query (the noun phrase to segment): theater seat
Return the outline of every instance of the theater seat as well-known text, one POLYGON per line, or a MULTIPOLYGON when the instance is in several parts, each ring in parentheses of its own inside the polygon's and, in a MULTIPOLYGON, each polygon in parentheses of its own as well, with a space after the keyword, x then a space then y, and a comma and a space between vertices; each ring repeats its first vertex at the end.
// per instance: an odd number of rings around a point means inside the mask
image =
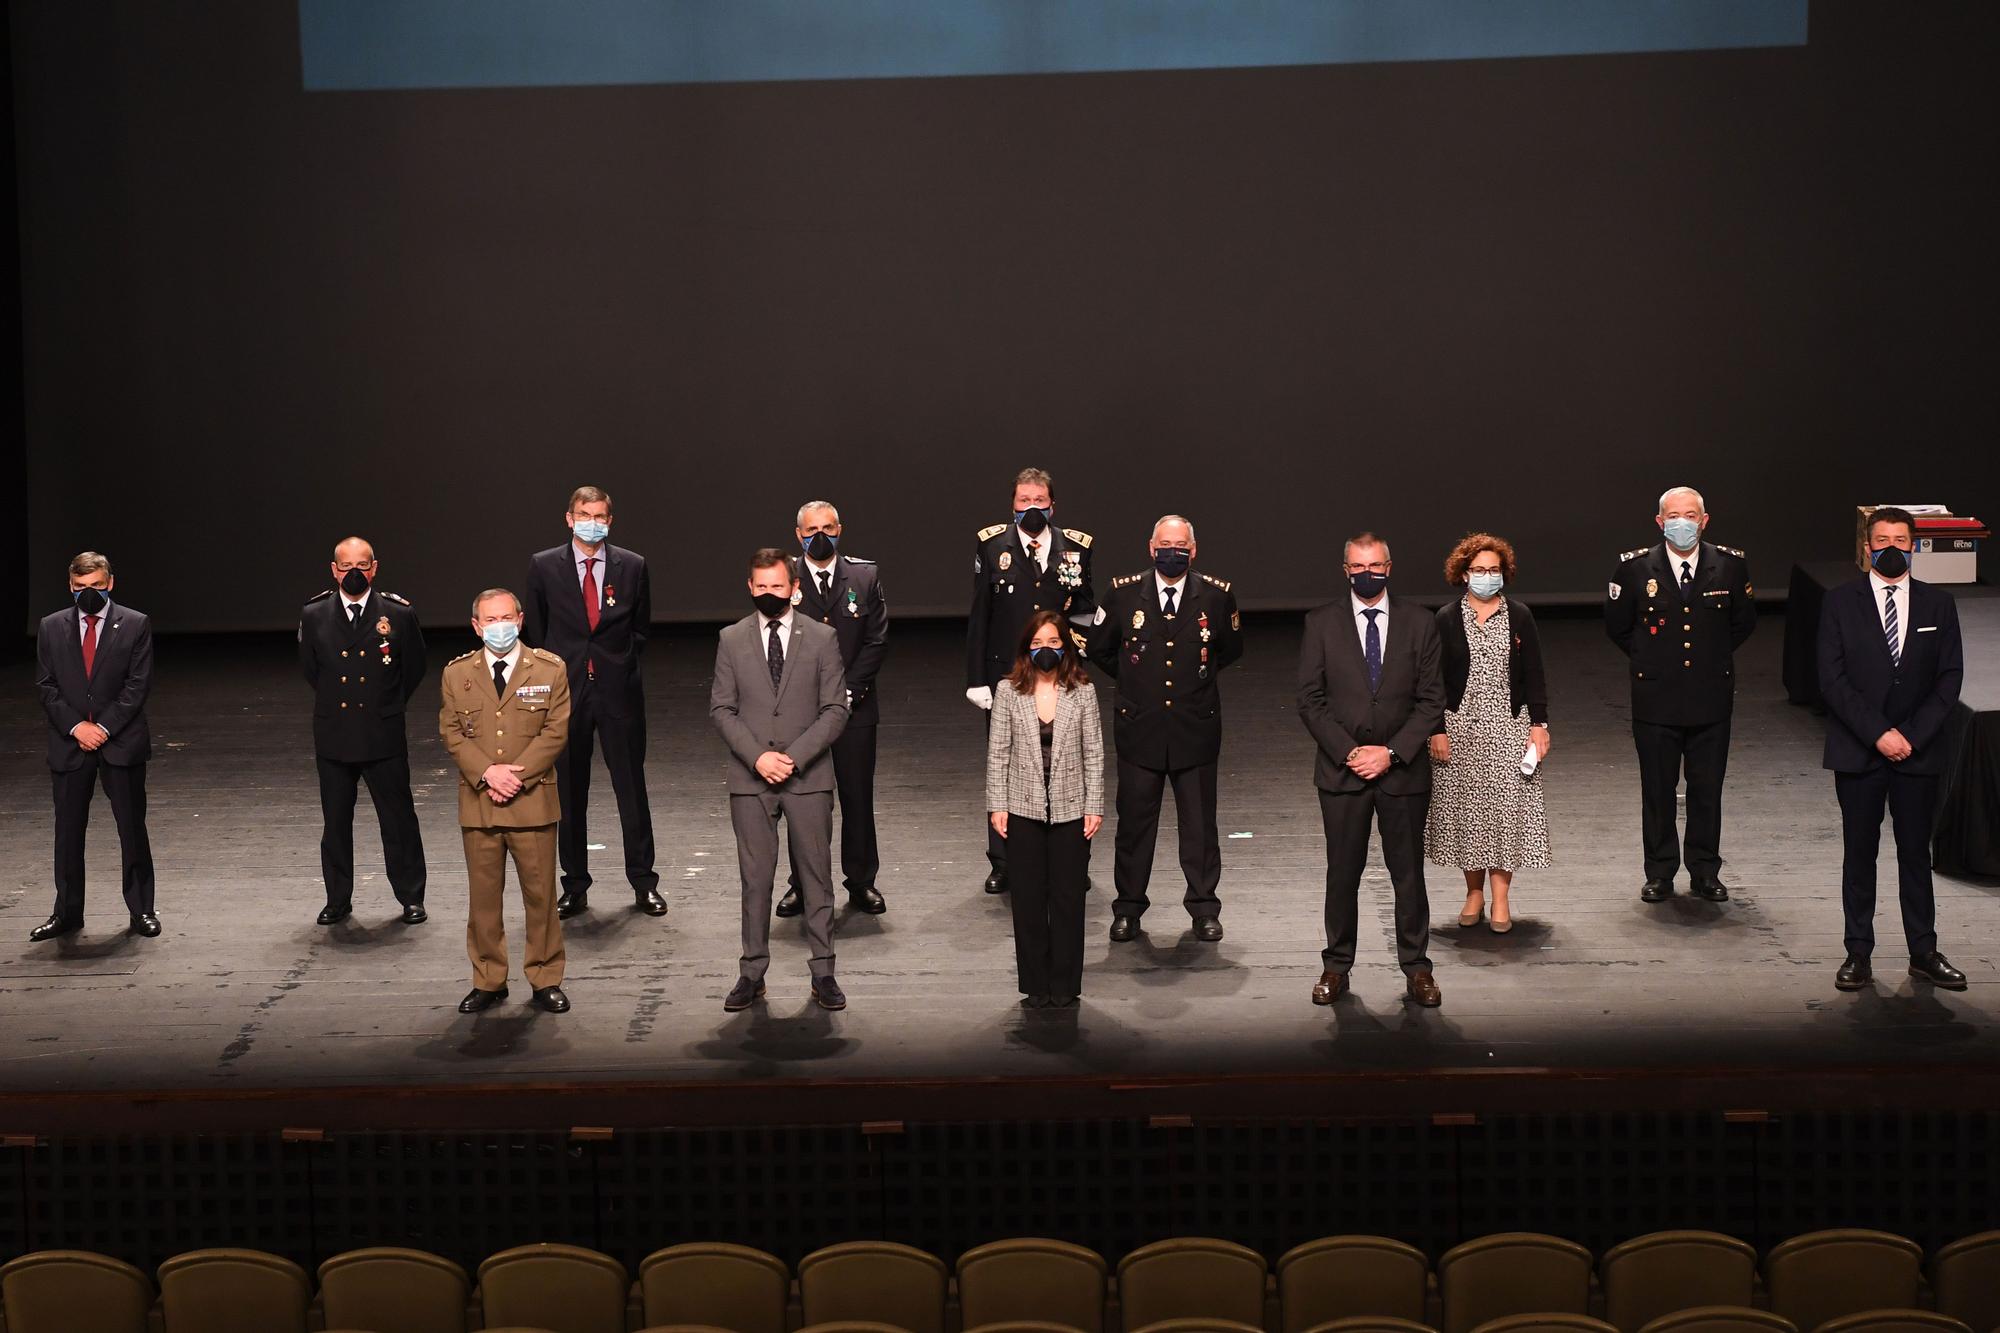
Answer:
POLYGON ((1184 1317, 1160 1321, 1132 1331, 1132 1333, 1265 1333, 1261 1326, 1233 1320, 1204 1317, 1184 1317))
POLYGON ((1476 1327, 1472 1333, 1618 1333, 1609 1323, 1587 1315, 1555 1311, 1518 1314, 1492 1320, 1476 1327))
POLYGON ((1350 1235, 1321 1238, 1296 1246, 1280 1258, 1275 1267, 1284 1333, 1300 1333, 1323 1324, 1366 1316, 1385 1316, 1422 1325, 1429 1265, 1422 1251, 1403 1242, 1379 1236, 1350 1235))
POLYGON ((1801 1235, 1777 1244, 1766 1256, 1765 1271, 1771 1309, 1804 1330, 1815 1330, 1830 1319, 1866 1311, 1912 1308, 1916 1303, 1922 1257, 1921 1249, 1911 1240, 1891 1233, 1860 1229, 1832 1229, 1801 1235))
POLYGON ((818 1325, 836 1321, 882 1322, 914 1333, 943 1333, 948 1273, 942 1260, 924 1251, 892 1242, 862 1241, 831 1245, 803 1256, 798 1265, 802 1310, 807 1325, 818 1325))
POLYGON ((1605 1319, 1624 1333, 1632 1333, 1663 1315, 1690 1307, 1711 1306, 1747 1307, 1752 1303, 1757 1256, 1751 1244, 1718 1232, 1694 1230, 1668 1230, 1641 1235, 1613 1247, 1602 1256, 1598 1270, 1605 1301, 1605 1319))
POLYGON ((7 1333, 147 1333, 148 1313, 154 1302, 153 1283, 141 1269, 117 1259, 89 1251, 51 1250, 26 1254, 0 1266, 0 1307, 4 1307, 7 1333))
POLYGON ((1438 1273, 1443 1306, 1443 1333, 1465 1333, 1493 1321, 1521 1314, 1587 1314, 1592 1264, 1589 1250, 1573 1242, 1541 1233, 1512 1232, 1494 1234, 1462 1243, 1440 1256, 1438 1273))
POLYGON ((372 1246, 335 1255, 320 1264, 319 1273, 321 1315, 330 1327, 366 1329, 371 1333, 465 1333, 470 1282, 464 1270, 454 1262, 423 1250, 372 1246))
POLYGON ((791 1274, 781 1259, 756 1248, 720 1243, 690 1243, 663 1248, 647 1256, 640 1265, 639 1280, 644 1320, 654 1326, 711 1324, 740 1333, 784 1333, 791 1274))
POLYGON ((1933 1311, 1909 1308, 1865 1311, 1835 1318, 1820 1325, 1814 1333, 1975 1333, 1964 1321, 1933 1311))
POLYGON ((1429 1326, 1418 1321, 1378 1315, 1366 1315, 1334 1320, 1307 1329, 1302 1333, 1436 1333, 1429 1326))
POLYGON ((1268 1266, 1260 1253, 1231 1241, 1200 1237, 1182 1237, 1151 1243, 1127 1254, 1117 1266, 1118 1290, 1124 1328, 1130 1332, 1172 1321, 1225 1321, 1262 1329, 1268 1266))
POLYGON ((1660 1316, 1644 1326, 1639 1333, 1800 1333, 1790 1320, 1769 1311, 1743 1306, 1726 1306, 1718 1305, 1688 1308, 1660 1316))
POLYGON ((543 1327, 562 1333, 625 1333, 629 1282, 623 1265, 610 1256, 586 1248, 559 1244, 533 1244, 502 1251, 483 1260, 478 1271, 478 1294, 488 1326, 543 1327))
POLYGON ((158 1274, 165 1333, 304 1333, 311 1294, 307 1274, 298 1264, 277 1255, 251 1249, 211 1248, 170 1257, 159 1266, 158 1274))
POLYGON ((1930 1265, 1930 1282, 1937 1310, 1963 1321, 1977 1331, 2000 1329, 2000 1231, 1989 1231, 1965 1237, 1940 1248, 1930 1265))
POLYGON ((1102 1333, 1108 1265, 1095 1250, 1061 1241, 1037 1238, 1009 1238, 973 1248, 959 1258, 956 1270, 962 1324, 968 1329, 1005 1323, 1053 1323, 1088 1333, 1102 1333))

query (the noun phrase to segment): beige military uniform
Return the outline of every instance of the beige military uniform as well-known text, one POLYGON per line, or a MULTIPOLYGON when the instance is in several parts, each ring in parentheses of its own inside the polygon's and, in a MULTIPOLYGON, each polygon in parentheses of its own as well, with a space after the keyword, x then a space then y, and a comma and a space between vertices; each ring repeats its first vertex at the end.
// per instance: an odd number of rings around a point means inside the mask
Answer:
POLYGON ((439 731, 459 771, 458 806, 467 867, 469 898, 467 945, 476 989, 495 992, 506 984, 509 968, 502 913, 506 858, 512 856, 524 906, 527 944, 523 972, 529 984, 537 990, 561 984, 566 957, 556 905, 557 830, 561 814, 554 767, 567 742, 571 705, 565 664, 556 654, 522 645, 501 693, 496 694, 491 663, 483 649, 451 661, 443 670, 439 731), (496 802, 484 784, 485 770, 496 763, 521 765, 522 790, 505 803, 496 802))

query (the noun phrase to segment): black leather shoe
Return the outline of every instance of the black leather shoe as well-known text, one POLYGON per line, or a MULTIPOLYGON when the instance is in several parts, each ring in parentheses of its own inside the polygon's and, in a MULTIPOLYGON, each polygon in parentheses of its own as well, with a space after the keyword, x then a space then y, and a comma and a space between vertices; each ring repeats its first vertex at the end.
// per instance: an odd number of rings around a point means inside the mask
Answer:
POLYGON ((1672 879, 1656 879, 1648 878, 1641 888, 1641 900, 1648 903, 1656 903, 1664 901, 1673 895, 1672 879))
POLYGON ((781 897, 774 908, 774 915, 780 918, 790 918, 800 916, 803 910, 802 893, 798 886, 791 886, 781 897))
POLYGON ((1729 896, 1727 888, 1718 879, 1709 879, 1694 879, 1691 884, 1692 892, 1705 900, 1713 902, 1726 902, 1729 896))
POLYGON ((560 1014, 568 1012, 572 1006, 559 985, 536 989, 533 993, 532 1002, 545 1011, 554 1014, 560 1014))
POLYGON ((984 882, 984 891, 989 894, 1004 893, 1007 889, 1007 880, 1005 870, 996 868, 989 875, 984 882))
POLYGON ((133 914, 130 919, 130 929, 132 933, 144 937, 150 938, 160 936, 162 928, 156 915, 150 912, 133 914))
POLYGON ((1949 964, 1942 953, 1934 952, 1910 959, 1910 976, 1928 980, 1938 987, 1951 990, 1963 990, 1967 988, 1967 981, 1964 974, 1949 964))
POLYGON ((425 923, 428 919, 427 911, 421 904, 413 903, 404 905, 400 918, 401 923, 408 925, 416 925, 425 923))
POLYGON ((1049 1006, 1049 997, 1044 995, 1025 995, 1020 1001, 1021 1007, 1025 1009, 1040 1009, 1049 1006))
POLYGON ((642 890, 635 890, 635 907, 638 912, 655 917, 667 915, 668 905, 665 899, 655 887, 642 890))
POLYGON ((1053 1009, 1065 1009, 1078 1007, 1080 997, 1075 995, 1051 995, 1046 998, 1046 1007, 1053 1009))
POLYGON ((1192 928, 1195 938, 1199 941, 1207 943, 1219 942, 1224 936, 1223 929, 1217 917, 1202 917, 1194 920, 1192 928))
POLYGON ((1128 915, 1115 915, 1109 930, 1109 940, 1114 943, 1130 942, 1136 937, 1138 930, 1138 918, 1128 915))
POLYGON ((345 906, 337 907, 330 905, 320 911, 316 920, 318 925, 325 926, 330 926, 346 920, 352 915, 351 906, 345 906))
POLYGON ((587 890, 579 890, 574 892, 564 891, 559 897, 557 908, 559 919, 568 919, 588 909, 587 890))
POLYGON ((758 999, 764 997, 766 988, 762 980, 754 981, 746 977, 739 977, 724 1001, 724 1009, 728 1012, 737 1012, 747 1008, 758 999))
POLYGON ((837 1011, 845 1008, 847 1003, 846 997, 833 976, 815 977, 812 982, 812 992, 814 1000, 823 1008, 837 1011))
POLYGON ((869 915, 880 915, 886 912, 886 904, 879 892, 874 887, 870 886, 850 891, 850 903, 855 909, 869 915))
POLYGON ((69 935, 80 930, 82 926, 81 920, 65 922, 52 915, 45 923, 32 929, 28 936, 29 942, 41 942, 69 935))
POLYGON ((458 1011, 462 1014, 472 1014, 480 1012, 507 999, 509 989, 504 985, 496 991, 484 991, 475 987, 459 1002, 458 1011))
POLYGON ((1849 954, 1836 973, 1835 986, 1840 991, 1857 991, 1865 988, 1872 983, 1872 972, 1869 959, 1865 957, 1849 954))

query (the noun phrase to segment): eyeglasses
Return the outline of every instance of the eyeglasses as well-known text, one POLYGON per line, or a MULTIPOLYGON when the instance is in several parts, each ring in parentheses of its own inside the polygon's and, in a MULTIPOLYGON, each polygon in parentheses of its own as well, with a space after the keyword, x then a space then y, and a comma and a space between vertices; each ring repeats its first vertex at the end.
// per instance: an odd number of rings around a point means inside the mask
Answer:
POLYGON ((348 562, 334 561, 334 568, 342 573, 356 569, 366 570, 375 567, 375 560, 361 562, 348 562))
POLYGON ((1365 564, 1350 562, 1345 565, 1346 572, 1351 573, 1369 572, 1386 573, 1389 568, 1389 561, 1377 561, 1365 564))

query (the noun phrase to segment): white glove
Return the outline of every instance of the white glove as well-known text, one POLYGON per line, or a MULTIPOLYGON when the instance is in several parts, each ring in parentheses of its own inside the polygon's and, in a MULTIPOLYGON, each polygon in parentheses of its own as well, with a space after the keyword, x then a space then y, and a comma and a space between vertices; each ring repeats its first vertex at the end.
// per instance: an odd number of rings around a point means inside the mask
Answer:
POLYGON ((972 703, 983 710, 990 711, 993 706, 993 693, 991 687, 985 686, 976 686, 966 689, 966 698, 972 703))

